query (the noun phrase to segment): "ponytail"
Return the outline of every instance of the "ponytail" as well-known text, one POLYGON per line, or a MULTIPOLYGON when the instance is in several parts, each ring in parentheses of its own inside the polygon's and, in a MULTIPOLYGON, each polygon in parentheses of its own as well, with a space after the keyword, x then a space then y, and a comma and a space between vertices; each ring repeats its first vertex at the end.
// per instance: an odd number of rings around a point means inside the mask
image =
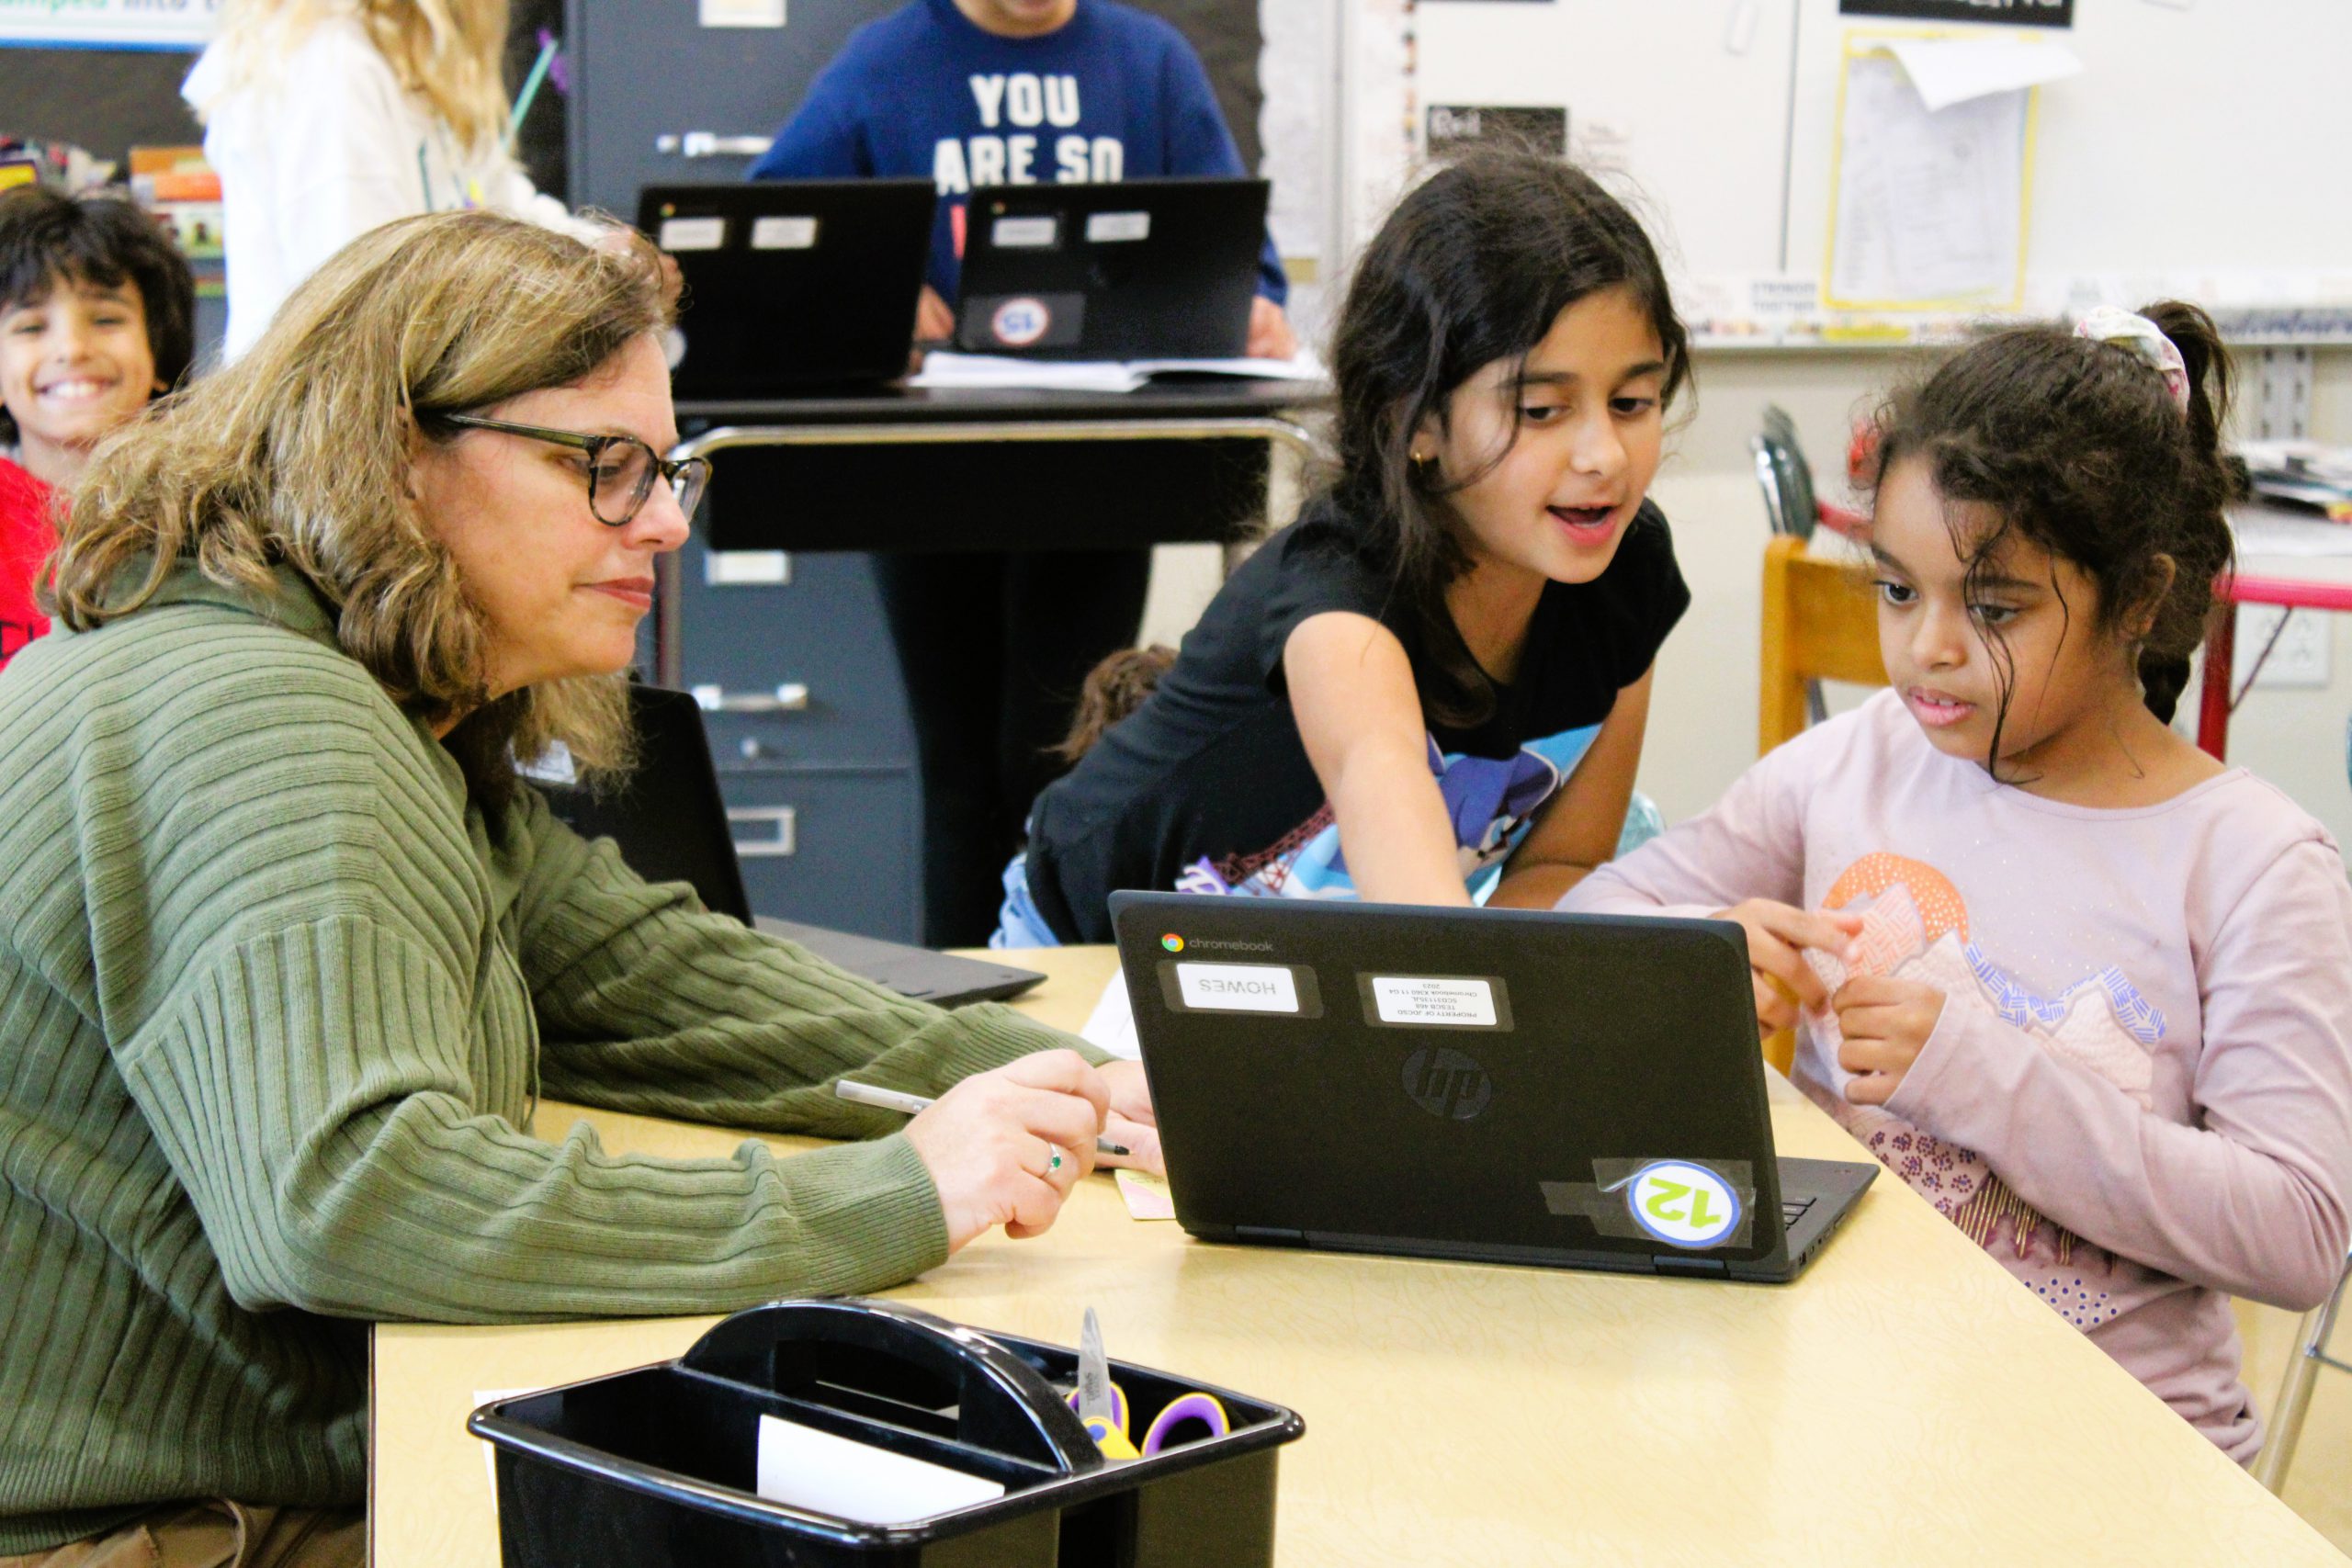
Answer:
POLYGON ((2233 399, 2228 352, 2211 318, 2196 305, 2164 299, 2141 310, 2180 352, 2187 378, 2185 483, 2166 538, 2157 541, 2157 551, 2172 559, 2171 581, 2161 588, 2146 581, 2138 599, 2154 595, 2154 615, 2137 659, 2144 702, 2156 716, 2169 724, 2187 684, 2192 650, 2203 640, 2217 585, 2234 566, 2233 535, 2225 513, 2236 487, 2220 443, 2233 399))

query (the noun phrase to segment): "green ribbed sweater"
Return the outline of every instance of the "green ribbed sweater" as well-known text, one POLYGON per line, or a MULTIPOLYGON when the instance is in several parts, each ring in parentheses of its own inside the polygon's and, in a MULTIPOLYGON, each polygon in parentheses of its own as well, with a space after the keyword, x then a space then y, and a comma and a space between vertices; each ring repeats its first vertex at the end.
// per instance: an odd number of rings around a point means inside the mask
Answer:
POLYGON ((904 1000, 700 908, 681 885, 649 885, 553 819, 536 795, 485 812, 447 752, 334 646, 326 607, 289 575, 277 596, 250 599, 183 570, 153 604, 93 633, 44 638, 0 671, 0 1555, 53 1546, 168 1500, 219 1494, 252 1503, 347 1506, 363 1497, 368 1320, 484 1322, 727 1311, 780 1295, 879 1289, 940 1263, 947 1243, 934 1187, 903 1134, 778 1160, 752 1144, 729 1159, 675 1161, 606 1154, 586 1127, 550 1145, 523 1134, 537 1094, 732 1125, 856 1138, 903 1123, 834 1100, 824 1081, 843 1073, 920 1092, 1069 1039, 998 1006, 946 1012, 904 1000))

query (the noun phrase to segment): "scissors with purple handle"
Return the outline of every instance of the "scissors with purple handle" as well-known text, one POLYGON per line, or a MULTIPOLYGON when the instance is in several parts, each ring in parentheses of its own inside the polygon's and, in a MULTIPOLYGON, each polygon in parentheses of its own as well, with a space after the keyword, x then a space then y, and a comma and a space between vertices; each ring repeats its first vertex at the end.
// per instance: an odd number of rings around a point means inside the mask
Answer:
POLYGON ((1125 1391, 1110 1379, 1097 1316, 1091 1306, 1086 1310, 1080 1348, 1078 1387, 1068 1398, 1107 1460, 1125 1460, 1154 1456, 1167 1449, 1204 1437, 1221 1437, 1230 1432, 1230 1420, 1221 1403, 1212 1395, 1197 1391, 1182 1394, 1164 1407, 1149 1424, 1139 1449, 1131 1439, 1130 1407, 1125 1391), (1204 1429, 1197 1433, 1186 1429, 1194 1426, 1204 1429))

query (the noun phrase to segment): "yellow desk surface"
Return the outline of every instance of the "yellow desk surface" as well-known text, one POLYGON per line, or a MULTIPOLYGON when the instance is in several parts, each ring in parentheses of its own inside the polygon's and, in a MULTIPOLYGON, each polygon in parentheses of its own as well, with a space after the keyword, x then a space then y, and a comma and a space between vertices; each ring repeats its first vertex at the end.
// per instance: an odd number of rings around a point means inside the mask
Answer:
MULTIPOLYGON (((1308 1430, 1280 1459, 1279 1559, 1283 1564, 2346 1564, 2346 1560, 1890 1176, 1876 1182, 1843 1231, 1793 1285, 1767 1286, 1203 1246, 1171 1224, 1131 1221, 1109 1177, 1085 1181, 1049 1235, 1029 1242, 985 1239, 892 1295, 972 1325, 1074 1344, 1083 1306, 1098 1306, 1112 1355, 1261 1395, 1301 1411, 1308 1430)), ((478 1392, 551 1385, 679 1355, 713 1319, 696 1318, 487 1328, 383 1325, 375 1330, 370 1509, 376 1568, 495 1568, 494 1504, 482 1447, 462 1430, 478 1392)), ((690 1156, 730 1152, 740 1136, 720 1131, 548 1103, 537 1113, 542 1136, 589 1120, 610 1147, 690 1156)), ((1115 964, 1107 948, 1023 954, 1050 978, 1022 1005, 1050 1022, 1077 1028, 1115 964)), ((1774 1077, 1774 1130, 1781 1154, 1866 1159, 1831 1121, 1774 1077)))

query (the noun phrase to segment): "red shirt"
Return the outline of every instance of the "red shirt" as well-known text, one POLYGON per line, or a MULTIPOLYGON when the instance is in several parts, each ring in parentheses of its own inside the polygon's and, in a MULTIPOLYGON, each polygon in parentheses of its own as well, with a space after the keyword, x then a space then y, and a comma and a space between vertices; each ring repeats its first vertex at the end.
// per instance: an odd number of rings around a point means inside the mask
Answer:
POLYGON ((0 458, 0 667, 29 641, 46 633, 51 624, 37 607, 31 592, 35 574, 57 542, 51 516, 52 489, 13 462, 0 458))

